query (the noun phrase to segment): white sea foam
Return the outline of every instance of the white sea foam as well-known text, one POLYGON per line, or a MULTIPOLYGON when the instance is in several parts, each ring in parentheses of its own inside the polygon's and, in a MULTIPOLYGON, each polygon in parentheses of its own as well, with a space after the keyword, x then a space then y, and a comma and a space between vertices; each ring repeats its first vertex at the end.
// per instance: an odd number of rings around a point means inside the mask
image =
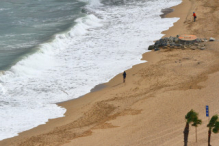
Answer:
POLYGON ((141 1, 135 2, 127 2, 126 5, 101 7, 95 9, 95 13, 99 15, 103 19, 99 19, 95 16, 91 14, 85 17, 76 20, 77 24, 69 31, 55 36, 53 41, 40 46, 38 52, 24 58, 15 65, 9 70, 4 72, 0 77, 0 93, 1 97, 0 106, 0 139, 3 139, 15 136, 18 133, 32 128, 44 123, 53 118, 62 117, 66 110, 64 108, 58 107, 55 103, 71 99, 76 98, 89 92, 91 88, 100 83, 107 82, 117 74, 131 67, 136 64, 144 62, 141 59, 143 53, 148 51, 147 48, 155 40, 163 36, 161 32, 169 28, 179 18, 171 18, 161 19, 159 15, 161 14, 161 9, 179 4, 182 0, 156 0, 145 2, 141 1))

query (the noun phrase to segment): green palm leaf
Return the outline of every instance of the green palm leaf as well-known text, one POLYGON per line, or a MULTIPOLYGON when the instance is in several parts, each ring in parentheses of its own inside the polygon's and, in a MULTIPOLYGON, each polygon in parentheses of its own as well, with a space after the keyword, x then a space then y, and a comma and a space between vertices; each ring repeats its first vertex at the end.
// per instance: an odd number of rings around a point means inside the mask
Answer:
POLYGON ((214 127, 215 124, 218 118, 218 115, 214 115, 209 122, 210 123, 206 126, 210 128, 214 127))
POLYGON ((213 127, 213 132, 216 133, 218 133, 219 129, 219 123, 218 120, 215 124, 214 129, 213 127))

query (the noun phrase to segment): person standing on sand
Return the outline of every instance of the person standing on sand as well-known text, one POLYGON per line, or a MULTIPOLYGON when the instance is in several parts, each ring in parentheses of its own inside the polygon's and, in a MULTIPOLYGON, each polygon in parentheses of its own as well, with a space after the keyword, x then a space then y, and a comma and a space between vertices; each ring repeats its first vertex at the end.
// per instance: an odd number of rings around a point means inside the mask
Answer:
POLYGON ((196 17, 197 19, 195 12, 193 12, 194 21, 195 23, 196 17))
POLYGON ((123 83, 125 83, 126 73, 124 70, 123 77, 123 83))

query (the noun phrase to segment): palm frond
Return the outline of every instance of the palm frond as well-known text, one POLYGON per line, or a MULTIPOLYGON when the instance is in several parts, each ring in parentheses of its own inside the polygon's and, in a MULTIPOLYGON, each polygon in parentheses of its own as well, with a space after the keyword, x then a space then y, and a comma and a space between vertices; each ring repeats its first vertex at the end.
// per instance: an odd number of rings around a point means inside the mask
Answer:
POLYGON ((191 125, 196 127, 200 124, 202 124, 202 122, 199 118, 198 120, 198 117, 196 117, 193 119, 193 124, 191 125))
POLYGON ((206 126, 210 128, 214 127, 216 122, 217 122, 218 116, 219 115, 214 115, 209 122, 210 123, 206 126))
POLYGON ((216 133, 218 133, 219 129, 219 123, 218 120, 215 124, 214 129, 213 127, 213 132, 216 133))
POLYGON ((199 115, 195 112, 194 111, 192 108, 187 114, 185 117, 185 118, 187 121, 187 123, 190 123, 194 121, 194 119, 199 115))

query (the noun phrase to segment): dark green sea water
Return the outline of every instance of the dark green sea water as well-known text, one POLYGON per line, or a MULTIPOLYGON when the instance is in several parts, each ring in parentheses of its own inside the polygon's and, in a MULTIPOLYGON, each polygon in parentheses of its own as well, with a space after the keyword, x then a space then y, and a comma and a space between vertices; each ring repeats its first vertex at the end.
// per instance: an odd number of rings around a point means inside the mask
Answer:
POLYGON ((56 34, 66 30, 72 26, 74 22, 74 20, 82 16, 81 9, 86 4, 75 0, 1 0, 0 3, 0 70, 5 70, 11 66, 24 55, 33 51, 36 50, 37 46, 42 43, 48 41, 56 34))

